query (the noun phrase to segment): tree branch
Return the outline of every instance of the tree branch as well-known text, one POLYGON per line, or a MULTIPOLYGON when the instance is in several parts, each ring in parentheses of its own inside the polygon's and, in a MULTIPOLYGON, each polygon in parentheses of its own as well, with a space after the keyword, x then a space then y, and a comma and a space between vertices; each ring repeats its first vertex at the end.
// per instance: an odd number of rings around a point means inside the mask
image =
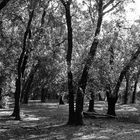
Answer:
POLYGON ((108 3, 103 6, 103 10, 107 8, 110 4, 114 2, 114 0, 110 0, 108 3))
POLYGON ((103 15, 104 15, 115 9, 121 2, 120 0, 119 2, 114 5, 108 10, 103 13, 103 15))
POLYGON ((62 41, 56 44, 55 45, 54 47, 60 46, 62 44, 68 39, 66 38, 65 37, 62 41))
POLYGON ((0 11, 5 7, 10 0, 3 0, 0 4, 0 11))

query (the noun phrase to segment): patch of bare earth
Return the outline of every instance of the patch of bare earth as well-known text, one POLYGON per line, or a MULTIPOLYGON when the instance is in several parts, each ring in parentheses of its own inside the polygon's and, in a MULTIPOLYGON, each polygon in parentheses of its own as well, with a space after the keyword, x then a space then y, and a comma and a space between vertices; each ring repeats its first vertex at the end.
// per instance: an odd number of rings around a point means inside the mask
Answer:
MULTIPOLYGON (((16 121, 12 119, 14 118, 9 117, 12 112, 12 108, 10 109, 0 109, 0 140, 140 140, 140 104, 130 105, 116 105, 117 118, 108 118, 104 117, 88 118, 84 118, 84 126, 68 126, 66 125, 68 118, 68 104, 62 105, 58 105, 58 103, 54 103, 48 102, 49 103, 30 102, 29 105, 21 105, 21 113, 22 121, 16 121)), ((106 103, 102 102, 96 102, 95 107, 96 112, 102 114, 106 112, 107 107, 106 103)), ((85 110, 87 110, 87 104, 85 104, 85 110)))

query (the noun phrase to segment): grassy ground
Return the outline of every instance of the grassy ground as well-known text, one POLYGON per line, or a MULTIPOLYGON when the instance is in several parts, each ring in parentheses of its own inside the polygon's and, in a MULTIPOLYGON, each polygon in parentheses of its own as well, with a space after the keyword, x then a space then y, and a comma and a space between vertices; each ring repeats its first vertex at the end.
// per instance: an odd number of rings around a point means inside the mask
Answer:
MULTIPOLYGON (((94 119, 84 118, 84 126, 69 126, 65 125, 68 119, 68 106, 67 104, 59 106, 58 103, 52 102, 44 103, 34 102, 30 102, 29 105, 21 105, 21 113, 22 121, 16 121, 9 117, 13 109, 0 109, 0 140, 140 140, 140 104, 128 105, 116 105, 117 119, 102 118, 98 118, 94 119)), ((96 102, 95 107, 96 112, 102 113, 106 112, 107 107, 106 103, 102 102, 96 102)), ((87 104, 85 104, 85 110, 87 110, 87 104)))

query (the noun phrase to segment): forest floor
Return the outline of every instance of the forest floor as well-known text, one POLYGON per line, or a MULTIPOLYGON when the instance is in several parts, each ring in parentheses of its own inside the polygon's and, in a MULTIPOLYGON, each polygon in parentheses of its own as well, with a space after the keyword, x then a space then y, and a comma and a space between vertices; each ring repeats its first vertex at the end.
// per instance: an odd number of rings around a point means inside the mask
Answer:
MULTIPOLYGON (((68 104, 63 105, 59 105, 55 102, 39 103, 39 101, 31 102, 27 105, 21 105, 21 113, 22 121, 17 121, 13 120, 10 116, 14 108, 6 109, 0 109, 0 140, 140 140, 140 103, 135 104, 123 105, 116 105, 116 112, 118 117, 114 119, 108 118, 84 118, 84 126, 70 126, 66 125, 68 118, 68 104)), ((95 102, 95 108, 96 112, 105 113, 107 109, 107 104, 104 102, 95 102)), ((87 110, 87 102, 84 109, 87 110)))

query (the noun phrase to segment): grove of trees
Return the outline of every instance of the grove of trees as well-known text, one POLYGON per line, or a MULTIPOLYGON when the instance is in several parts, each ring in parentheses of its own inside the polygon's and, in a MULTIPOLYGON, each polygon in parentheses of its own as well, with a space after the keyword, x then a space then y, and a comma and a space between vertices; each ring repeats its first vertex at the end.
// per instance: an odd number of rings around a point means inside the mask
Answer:
POLYGON ((135 103, 138 98, 137 89, 139 82, 140 68, 139 64, 140 44, 139 38, 140 32, 140 22, 129 23, 126 14, 126 7, 134 2, 133 0, 59 0, 1 0, 0 3, 0 107, 2 108, 4 102, 14 101, 14 109, 11 115, 17 120, 21 120, 20 113, 20 104, 28 104, 29 100, 40 100, 45 103, 47 99, 60 99, 63 105, 63 96, 68 99, 69 109, 68 125, 83 125, 83 120, 84 102, 88 100, 89 104, 88 112, 95 112, 94 107, 94 100, 101 97, 102 92, 108 104, 107 116, 112 117, 116 116, 115 107, 116 103, 120 102, 124 104, 131 103, 135 103), (8 101, 7 98, 11 99, 8 101))

